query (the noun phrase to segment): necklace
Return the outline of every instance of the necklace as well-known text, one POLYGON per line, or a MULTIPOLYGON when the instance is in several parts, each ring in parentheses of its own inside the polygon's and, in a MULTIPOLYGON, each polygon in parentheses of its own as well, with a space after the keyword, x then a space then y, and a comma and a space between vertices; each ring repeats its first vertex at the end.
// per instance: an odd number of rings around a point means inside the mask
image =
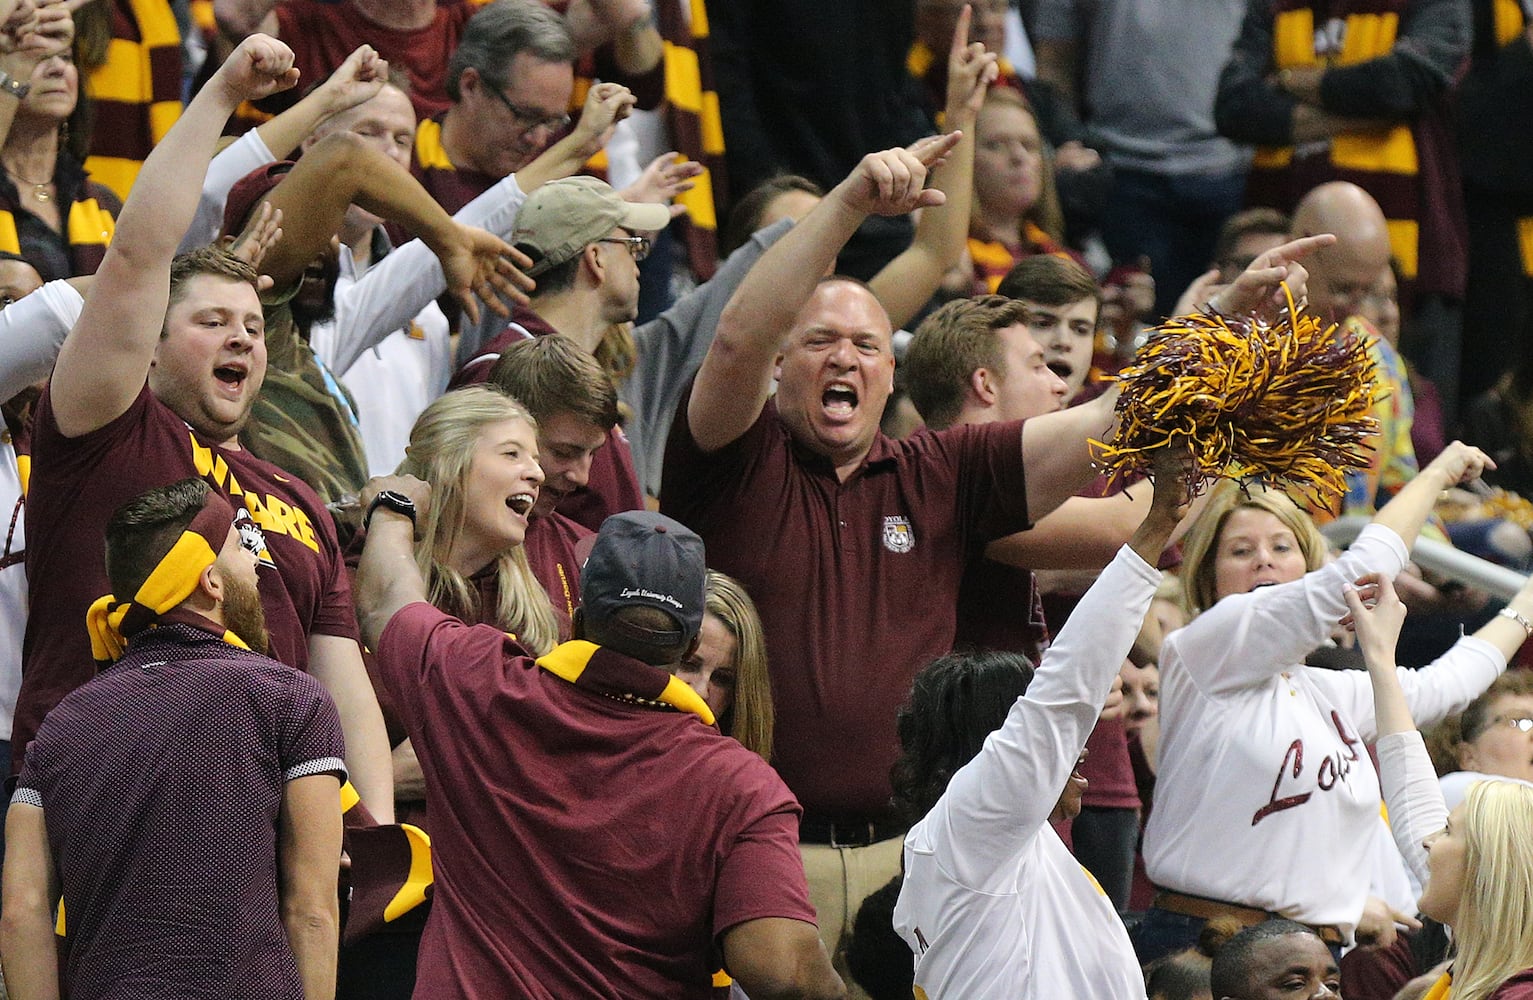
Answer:
POLYGON ((47 203, 52 201, 52 194, 50 190, 53 184, 51 180, 39 183, 23 176, 13 170, 9 166, 2 167, 7 174, 16 180, 32 186, 32 196, 41 203, 47 203))

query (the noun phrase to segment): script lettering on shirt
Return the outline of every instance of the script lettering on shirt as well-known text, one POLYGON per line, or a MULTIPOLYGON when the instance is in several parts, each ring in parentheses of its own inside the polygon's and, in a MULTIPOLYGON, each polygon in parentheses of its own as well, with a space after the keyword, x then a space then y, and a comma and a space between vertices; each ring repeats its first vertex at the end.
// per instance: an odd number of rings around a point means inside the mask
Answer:
MULTIPOLYGON (((1314 790, 1298 790, 1304 775, 1304 740, 1296 739, 1289 744, 1277 773, 1268 802, 1253 814, 1251 825, 1255 825, 1272 814, 1300 806, 1309 801, 1314 790)), ((1358 761, 1361 738, 1348 730, 1339 713, 1333 710, 1329 715, 1343 746, 1323 756, 1315 774, 1314 787, 1322 792, 1328 792, 1347 779, 1354 763, 1358 761)))
MULTIPOLYGON (((237 510, 246 510, 261 533, 274 533, 294 538, 317 553, 320 545, 313 525, 305 511, 270 493, 264 496, 244 490, 223 457, 191 437, 192 455, 198 474, 225 493, 237 510)), ((252 548, 265 561, 269 561, 263 539, 259 549, 252 548)), ((251 547, 251 537, 241 524, 240 529, 247 547, 251 547)))

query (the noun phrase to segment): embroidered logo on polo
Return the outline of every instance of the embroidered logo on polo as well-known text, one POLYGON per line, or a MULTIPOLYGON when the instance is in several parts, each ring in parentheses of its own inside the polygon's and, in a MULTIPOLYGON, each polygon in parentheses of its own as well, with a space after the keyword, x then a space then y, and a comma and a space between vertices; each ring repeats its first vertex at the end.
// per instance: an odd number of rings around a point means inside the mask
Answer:
POLYGON ((909 553, 916 543, 910 520, 903 516, 885 516, 883 520, 883 543, 886 549, 897 554, 909 553))

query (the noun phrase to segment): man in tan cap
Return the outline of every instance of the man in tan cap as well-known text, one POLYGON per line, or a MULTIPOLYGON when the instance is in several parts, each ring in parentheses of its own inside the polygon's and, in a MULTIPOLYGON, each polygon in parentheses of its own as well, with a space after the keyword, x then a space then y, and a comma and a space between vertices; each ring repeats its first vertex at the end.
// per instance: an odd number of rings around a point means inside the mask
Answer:
MULTIPOLYGON (((569 337, 591 354, 614 326, 635 320, 639 293, 638 263, 648 255, 651 241, 646 234, 666 227, 671 216, 668 206, 625 202, 606 182, 579 175, 547 183, 531 194, 521 208, 511 242, 534 262, 528 273, 538 282, 527 306, 514 308, 507 330, 487 343, 456 375, 451 387, 485 381, 502 351, 518 341, 555 334, 569 337)), ((569 453, 584 451, 592 456, 588 483, 550 476, 544 491, 559 494, 559 511, 595 531, 609 514, 644 507, 629 445, 620 428, 614 428, 603 437, 544 443, 545 449, 569 453)))

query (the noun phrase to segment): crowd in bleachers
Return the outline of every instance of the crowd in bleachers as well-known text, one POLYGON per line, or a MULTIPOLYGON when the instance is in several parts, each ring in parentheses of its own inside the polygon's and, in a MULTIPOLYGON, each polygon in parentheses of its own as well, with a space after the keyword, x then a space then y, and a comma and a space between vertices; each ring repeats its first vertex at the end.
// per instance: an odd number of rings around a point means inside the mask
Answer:
MULTIPOLYGON (((1102 998, 1533 1000, 1533 691, 1521 662, 1532 623, 1533 421, 1533 6, 1500 0, 0 0, 0 511, 11 509, 0 566, 0 768, 9 778, 0 899, 0 993, 20 1000, 151 997, 1102 998), (1263 379, 1319 341, 1354 382, 1369 432, 1352 451, 1296 435, 1288 478, 1212 470, 1194 459, 1284 398, 1263 379), (1285 330, 1230 387, 1245 405, 1182 391, 1129 419, 1152 346, 1212 330, 1285 330), (1132 473, 1108 469, 1131 424, 1155 438, 1132 473), (1339 483, 1334 503, 1303 478, 1322 453, 1339 483), (1469 572, 1412 562, 1419 537, 1469 572)), ((1323 423, 1345 401, 1329 398, 1291 419, 1323 423)))

